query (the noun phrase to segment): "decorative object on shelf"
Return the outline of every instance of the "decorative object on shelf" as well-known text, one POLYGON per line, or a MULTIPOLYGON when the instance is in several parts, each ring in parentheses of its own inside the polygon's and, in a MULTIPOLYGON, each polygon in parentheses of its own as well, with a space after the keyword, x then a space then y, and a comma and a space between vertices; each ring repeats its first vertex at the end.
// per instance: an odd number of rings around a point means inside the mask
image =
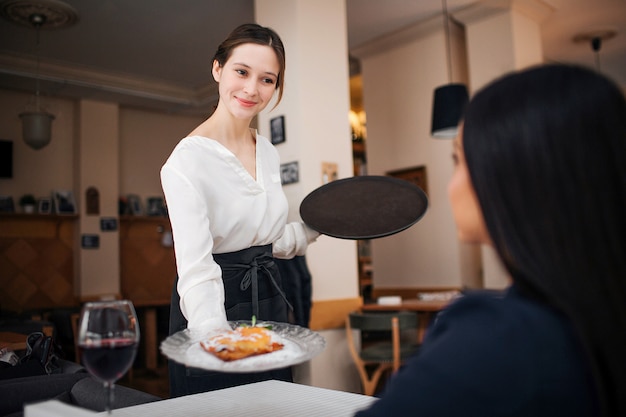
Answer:
POLYGON ((469 95, 466 87, 464 84, 452 82, 452 69, 449 25, 450 17, 447 10, 446 0, 442 0, 445 31, 447 59, 448 77, 449 84, 444 85, 435 89, 433 103, 431 133, 432 137, 441 139, 452 138, 456 136, 458 129, 458 125, 465 107, 469 100, 469 95))
POLYGON ((127 196, 128 205, 130 210, 130 214, 135 216, 142 215, 144 214, 142 209, 141 200, 139 196, 134 194, 131 194, 127 196))
POLYGON ((271 139, 271 143, 275 145, 286 141, 285 126, 285 120, 284 116, 279 116, 271 119, 270 121, 271 139))
POLYGON ((12 197, 7 195, 0 195, 0 212, 3 213, 14 213, 15 209, 14 206, 14 202, 12 197))
POLYGON ((131 214, 128 199, 126 196, 120 196, 118 200, 118 215, 122 216, 125 215, 129 215, 131 214))
POLYGON ((30 214, 35 213, 35 210, 37 205, 37 201, 33 195, 31 194, 26 194, 21 197, 20 196, 19 204, 22 209, 22 212, 25 213, 30 214))
POLYGON ((299 170, 298 161, 288 163, 280 165, 280 169, 281 181, 282 185, 285 185, 299 182, 299 170))
POLYGON ((37 150, 47 146, 51 139, 51 126, 54 116, 43 109, 40 103, 40 60, 39 56, 40 34, 40 29, 58 29, 71 26, 77 22, 78 16, 75 10, 67 4, 59 0, 7 0, 0 5, 0 16, 12 22, 34 28, 36 32, 36 87, 34 109, 24 111, 19 115, 22 120, 23 134, 23 140, 32 148, 37 150))
POLYGON ((38 202, 38 213, 41 214, 50 214, 51 212, 52 207, 52 203, 50 198, 44 197, 45 198, 40 198, 38 202))
POLYGON ((86 209, 86 215, 100 215, 100 202, 99 197, 100 197, 98 189, 94 187, 88 187, 85 193, 86 209))
POLYGON ((54 212, 57 214, 76 214, 76 207, 73 192, 68 190, 57 190, 53 192, 54 212))
POLYGON ((147 203, 146 214, 149 216, 166 216, 167 214, 165 205, 163 197, 147 197, 147 203))

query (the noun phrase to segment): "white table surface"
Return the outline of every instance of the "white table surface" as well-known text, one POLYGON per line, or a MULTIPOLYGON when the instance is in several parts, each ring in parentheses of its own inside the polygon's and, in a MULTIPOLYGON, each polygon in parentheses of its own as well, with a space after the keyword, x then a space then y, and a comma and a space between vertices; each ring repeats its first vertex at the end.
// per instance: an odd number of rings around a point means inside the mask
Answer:
POLYGON ((344 417, 353 416, 355 412, 368 407, 377 398, 368 396, 280 381, 267 381, 154 402, 136 406, 113 410, 112 417, 159 417, 182 416, 186 417, 203 416, 237 417, 242 416, 270 417, 282 416, 315 417, 344 417))

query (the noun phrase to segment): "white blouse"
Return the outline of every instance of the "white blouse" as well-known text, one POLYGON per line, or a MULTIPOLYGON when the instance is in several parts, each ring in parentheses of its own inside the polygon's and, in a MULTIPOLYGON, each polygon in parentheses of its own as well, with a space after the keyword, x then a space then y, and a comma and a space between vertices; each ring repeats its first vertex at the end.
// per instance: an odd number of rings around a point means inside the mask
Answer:
POLYGON ((286 224, 288 204, 281 186, 279 154, 266 137, 256 135, 256 181, 248 172, 232 152, 215 140, 199 136, 186 137, 180 141, 161 169, 161 180, 172 228, 178 275, 178 289, 181 310, 188 322, 188 328, 219 328, 227 326, 224 304, 224 289, 221 270, 213 258, 213 253, 220 254, 273 243, 274 256, 282 259, 304 254, 309 243, 313 242, 319 234, 300 222, 286 224))

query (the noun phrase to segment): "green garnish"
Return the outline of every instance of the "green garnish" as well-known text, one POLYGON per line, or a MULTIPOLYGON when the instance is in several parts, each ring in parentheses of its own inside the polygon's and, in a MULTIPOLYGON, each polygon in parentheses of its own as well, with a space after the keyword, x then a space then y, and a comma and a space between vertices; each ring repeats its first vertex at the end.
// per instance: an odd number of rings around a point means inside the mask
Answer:
MULTIPOLYGON (((256 326, 256 322, 257 320, 255 315, 253 315, 251 321, 251 325, 249 326, 248 324, 244 323, 239 323, 239 326, 237 327, 254 327, 256 326)), ((274 326, 270 325, 264 325, 262 327, 268 330, 272 330, 274 326)))

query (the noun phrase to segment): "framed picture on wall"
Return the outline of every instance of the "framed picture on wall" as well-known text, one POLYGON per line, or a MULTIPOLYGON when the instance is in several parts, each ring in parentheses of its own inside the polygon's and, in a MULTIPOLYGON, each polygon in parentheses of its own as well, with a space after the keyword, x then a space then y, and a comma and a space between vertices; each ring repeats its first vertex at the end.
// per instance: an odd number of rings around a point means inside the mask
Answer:
POLYGON ((271 143, 275 145, 281 143, 285 142, 286 138, 285 131, 285 120, 284 116, 279 116, 271 119, 270 121, 271 139, 271 143))
POLYGON ((299 170, 298 161, 288 163, 284 164, 280 165, 281 184, 285 185, 299 182, 299 170))
POLYGON ((56 214, 74 214, 77 212, 73 192, 68 190, 55 190, 52 195, 52 199, 54 206, 54 210, 56 214))
POLYGON ((424 165, 420 166, 409 168, 392 171, 387 172, 387 175, 397 178, 406 180, 413 183, 419 187, 428 195, 427 177, 426 168, 424 165))

